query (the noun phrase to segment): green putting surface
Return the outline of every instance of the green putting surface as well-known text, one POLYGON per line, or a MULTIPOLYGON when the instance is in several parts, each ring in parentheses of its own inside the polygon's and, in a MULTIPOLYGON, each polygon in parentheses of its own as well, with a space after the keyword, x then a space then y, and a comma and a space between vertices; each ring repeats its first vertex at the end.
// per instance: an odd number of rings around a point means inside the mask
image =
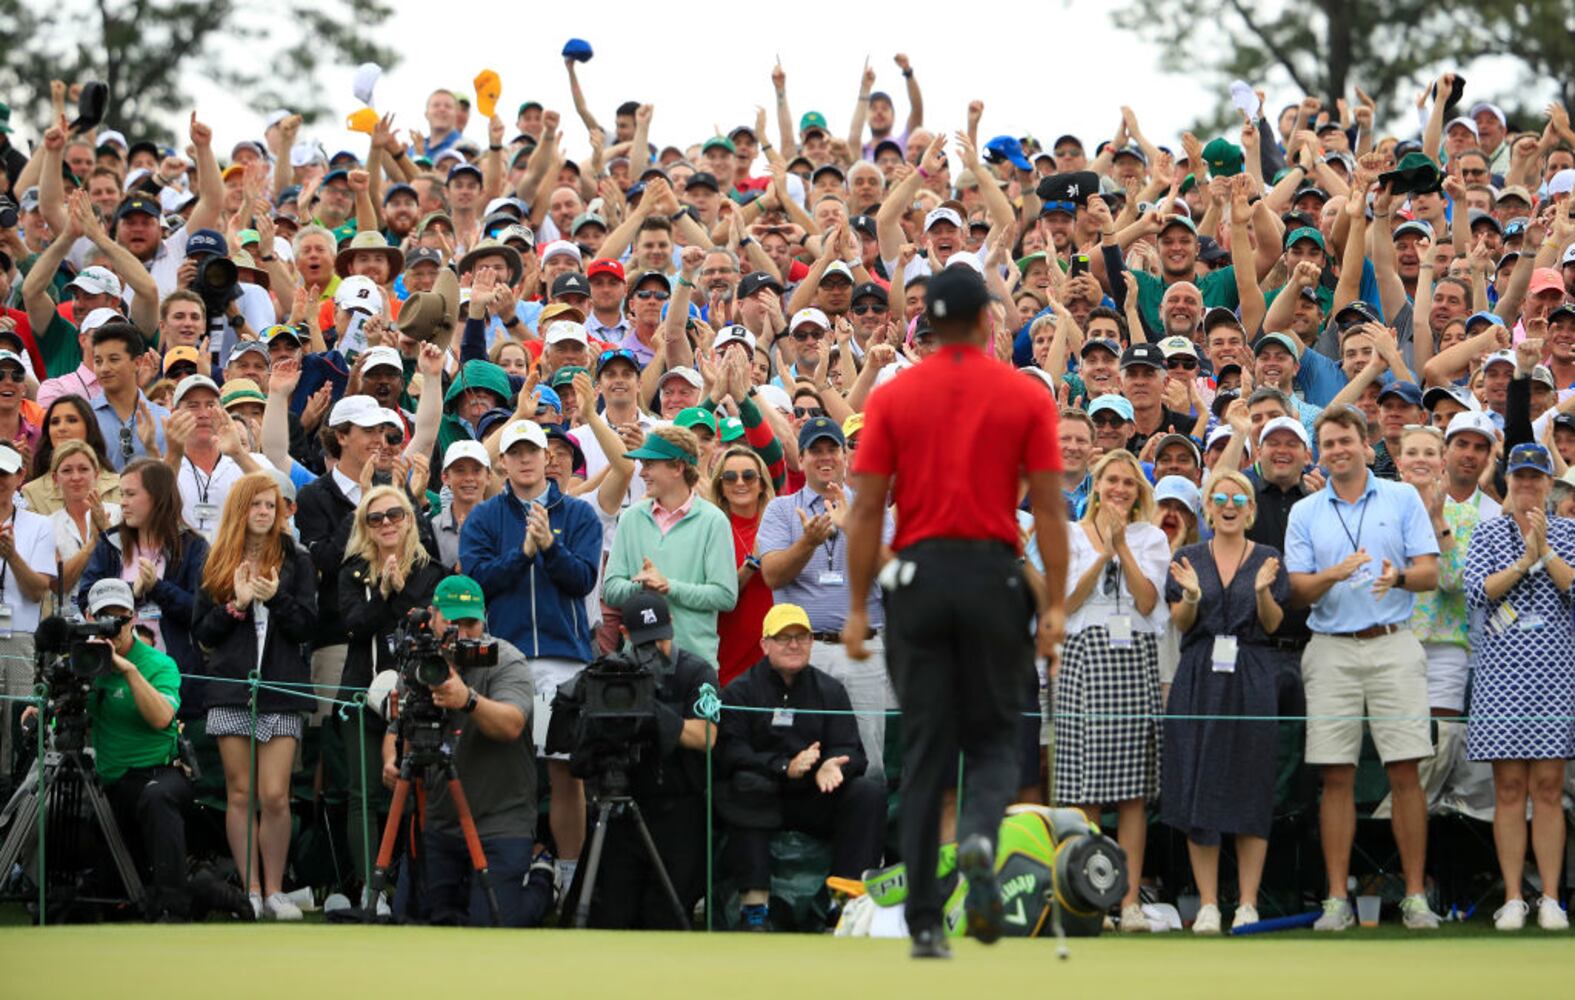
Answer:
POLYGON ((829 1000, 836 997, 956 997, 977 1000, 997 991, 1034 986, 1055 991, 1157 998, 1328 997, 1354 989, 1364 996, 1568 996, 1575 959, 1575 937, 1529 930, 1510 937, 1466 926, 1423 937, 1389 929, 1355 932, 1335 938, 1275 935, 1203 940, 1180 934, 1072 940, 1070 960, 1059 962, 1051 940, 1008 940, 990 948, 962 940, 950 962, 913 962, 904 941, 785 935, 628 933, 295 925, 209 926, 107 926, 0 929, 0 997, 70 997, 415 996, 434 998, 522 994, 550 997, 692 997, 723 995, 829 1000))

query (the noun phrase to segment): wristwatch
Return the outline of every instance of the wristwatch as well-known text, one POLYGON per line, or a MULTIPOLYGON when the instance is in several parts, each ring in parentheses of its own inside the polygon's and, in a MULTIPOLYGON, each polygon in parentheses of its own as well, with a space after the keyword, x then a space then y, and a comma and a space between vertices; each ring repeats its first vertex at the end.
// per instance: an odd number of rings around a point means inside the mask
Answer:
POLYGON ((469 688, 467 700, 461 711, 467 714, 473 713, 478 703, 479 697, 474 688, 469 688))
POLYGON ((1403 590, 1406 584, 1406 572, 1402 569, 1398 574, 1396 579, 1395 588, 1403 590))

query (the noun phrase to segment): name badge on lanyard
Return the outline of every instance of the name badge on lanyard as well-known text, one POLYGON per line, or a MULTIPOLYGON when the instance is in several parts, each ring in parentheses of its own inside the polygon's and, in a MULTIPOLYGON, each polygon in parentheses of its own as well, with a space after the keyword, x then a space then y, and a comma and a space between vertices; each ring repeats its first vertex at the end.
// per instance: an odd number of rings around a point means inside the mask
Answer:
POLYGON ((1211 663, 1213 672, 1230 673, 1235 673, 1238 654, 1238 642, 1237 637, 1229 635, 1218 635, 1214 637, 1211 658, 1211 663))
POLYGON ((12 624, 13 608, 8 604, 0 604, 0 639, 10 639, 13 633, 12 628, 12 624))
POLYGON ((1131 648, 1133 644, 1133 630, 1131 616, 1122 614, 1110 616, 1107 622, 1110 648, 1122 649, 1131 648))
POLYGON ((784 708, 780 708, 773 711, 771 722, 772 727, 792 727, 794 720, 794 710, 784 708))

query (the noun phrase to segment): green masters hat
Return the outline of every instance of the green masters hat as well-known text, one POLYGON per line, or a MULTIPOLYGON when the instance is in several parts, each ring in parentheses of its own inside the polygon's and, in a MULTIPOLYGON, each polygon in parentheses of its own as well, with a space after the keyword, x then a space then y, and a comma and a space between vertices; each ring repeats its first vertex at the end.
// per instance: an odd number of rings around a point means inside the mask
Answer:
POLYGON ((1047 254, 1043 251, 1038 251, 1027 255, 1019 259, 1015 262, 1016 266, 1020 272, 1026 273, 1027 269, 1036 261, 1048 260, 1047 254))
POLYGON ((1243 151, 1240 147, 1222 138, 1216 138, 1205 146, 1202 154, 1213 176, 1224 177, 1235 176, 1243 171, 1243 151))
POLYGON ((470 619, 483 619, 485 615, 485 603, 481 586, 471 576, 455 575, 443 579, 435 589, 432 604, 449 622, 470 619))
POLYGON ((11 109, 8 104, 0 101, 0 133, 11 134, 13 130, 10 124, 11 109))
POLYGON ((718 423, 715 413, 702 407, 689 407, 678 412, 674 418, 674 425, 682 428, 691 429, 698 427, 707 429, 715 436, 718 432, 718 423))
POLYGON ((728 417, 720 423, 720 440, 724 443, 730 443, 743 439, 745 435, 745 429, 740 417, 728 417))
POLYGON ((812 128, 827 129, 827 121, 824 115, 817 111, 811 111, 805 113, 801 118, 799 124, 800 134, 812 128))
POLYGON ((1424 193, 1436 191, 1441 187, 1442 177, 1436 163, 1425 154, 1420 152, 1405 153, 1395 170, 1380 174, 1378 179, 1381 184, 1389 184, 1393 194, 1424 193))
POLYGON ((1194 173, 1188 173, 1183 180, 1178 189, 1179 194, 1184 195, 1188 193, 1197 186, 1197 175, 1194 173))
POLYGON ((1326 242, 1321 232, 1317 228, 1303 226, 1290 231, 1284 239, 1283 248, 1288 249, 1294 244, 1302 240, 1310 240, 1327 253, 1326 242))
POLYGON ((702 146, 702 153, 706 152, 713 148, 723 148, 730 153, 736 153, 736 148, 734 142, 726 136, 719 135, 711 137, 704 142, 702 146))
POLYGON ((573 365, 566 365, 555 370, 550 379, 550 387, 556 389, 564 385, 571 385, 575 376, 581 372, 589 374, 587 369, 581 366, 573 365))
POLYGON ((682 461, 692 465, 698 465, 697 457, 657 434, 647 434, 642 447, 626 452, 626 457, 633 459, 663 461, 682 461))

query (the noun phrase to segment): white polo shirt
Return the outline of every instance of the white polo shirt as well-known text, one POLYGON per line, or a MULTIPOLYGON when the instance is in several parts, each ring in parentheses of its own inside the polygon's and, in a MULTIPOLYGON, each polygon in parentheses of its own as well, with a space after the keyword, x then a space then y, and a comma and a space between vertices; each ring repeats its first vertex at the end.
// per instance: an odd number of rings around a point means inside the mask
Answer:
MULTIPOLYGON (((28 511, 16 509, 11 522, 16 551, 33 571, 52 578, 57 574, 54 532, 50 518, 28 511)), ((0 638, 7 638, 14 634, 32 634, 36 631, 40 618, 41 605, 25 597, 10 566, 0 562, 0 612, 9 610, 9 615, 0 613, 0 638)))

